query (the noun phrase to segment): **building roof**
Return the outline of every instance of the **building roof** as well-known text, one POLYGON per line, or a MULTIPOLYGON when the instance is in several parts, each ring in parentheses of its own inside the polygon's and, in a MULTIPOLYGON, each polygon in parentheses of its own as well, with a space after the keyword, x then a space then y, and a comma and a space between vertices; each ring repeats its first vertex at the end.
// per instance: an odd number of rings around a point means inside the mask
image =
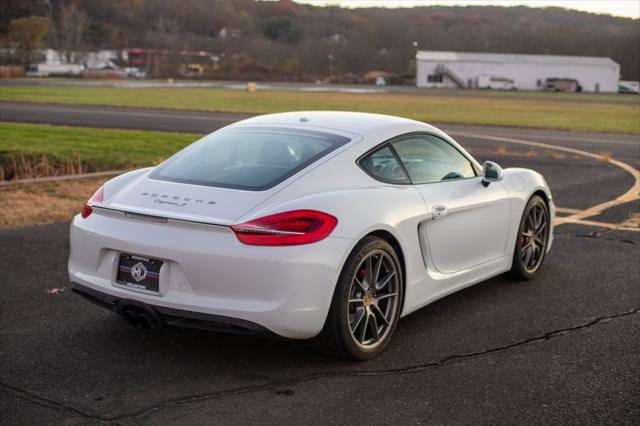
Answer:
POLYGON ((610 58, 606 57, 573 56, 551 55, 513 54, 493 53, 480 53, 464 52, 442 51, 418 51, 416 55, 416 60, 431 61, 454 62, 491 62, 514 63, 533 63, 576 65, 620 66, 610 58))

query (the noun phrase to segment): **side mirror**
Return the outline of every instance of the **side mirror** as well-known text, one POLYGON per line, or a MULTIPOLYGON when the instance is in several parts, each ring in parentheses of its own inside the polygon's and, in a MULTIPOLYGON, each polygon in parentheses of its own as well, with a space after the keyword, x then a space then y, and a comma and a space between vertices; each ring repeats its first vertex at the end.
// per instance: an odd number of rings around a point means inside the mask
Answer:
POLYGON ((486 161, 483 165, 483 175, 482 184, 486 187, 492 182, 496 182, 502 180, 503 176, 502 168, 496 163, 490 161, 486 161))

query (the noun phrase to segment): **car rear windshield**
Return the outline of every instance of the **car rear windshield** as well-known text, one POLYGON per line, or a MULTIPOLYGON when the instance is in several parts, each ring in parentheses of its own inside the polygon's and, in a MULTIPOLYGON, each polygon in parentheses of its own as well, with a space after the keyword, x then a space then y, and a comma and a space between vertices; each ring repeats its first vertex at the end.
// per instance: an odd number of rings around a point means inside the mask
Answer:
POLYGON ((341 146, 349 142, 349 138, 329 133, 288 128, 254 127, 236 127, 215 132, 183 150, 158 167, 150 176, 153 179, 209 186, 259 191, 269 189, 341 146))

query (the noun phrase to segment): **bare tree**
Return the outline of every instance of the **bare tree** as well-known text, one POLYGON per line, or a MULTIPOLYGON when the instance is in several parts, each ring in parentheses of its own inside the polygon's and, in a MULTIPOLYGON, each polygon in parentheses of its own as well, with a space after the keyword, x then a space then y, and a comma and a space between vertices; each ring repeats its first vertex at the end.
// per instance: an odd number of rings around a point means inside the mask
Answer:
POLYGON ((59 10, 57 34, 58 38, 58 45, 64 53, 68 62, 72 62, 72 52, 80 50, 84 47, 84 36, 86 31, 90 24, 90 20, 86 13, 80 9, 78 0, 71 0, 59 3, 59 10))
POLYGON ((321 79, 328 76, 328 54, 332 53, 337 59, 331 66, 335 78, 359 76, 376 69, 384 69, 400 77, 412 75, 412 69, 406 69, 416 55, 412 43, 416 40, 421 50, 454 50, 458 51, 603 56, 608 56, 620 63, 625 79, 640 79, 640 57, 637 53, 640 40, 639 20, 591 14, 558 8, 545 8, 478 6, 454 7, 439 6, 408 8, 366 8, 348 9, 335 6, 319 7, 290 1, 216 0, 0 0, 0 44, 8 30, 8 21, 30 15, 49 16, 50 28, 48 45, 63 50, 135 47, 158 50, 199 50, 216 53, 219 61, 209 75, 220 78, 248 78, 252 76, 280 79, 298 78, 321 79), (234 33, 233 37, 219 37, 222 27, 234 33))

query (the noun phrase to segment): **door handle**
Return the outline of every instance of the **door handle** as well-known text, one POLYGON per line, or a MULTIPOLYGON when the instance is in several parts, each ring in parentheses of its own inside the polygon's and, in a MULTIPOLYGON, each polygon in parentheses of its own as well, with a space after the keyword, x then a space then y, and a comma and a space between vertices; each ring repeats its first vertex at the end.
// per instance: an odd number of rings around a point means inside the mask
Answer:
POLYGON ((433 220, 436 220, 443 217, 447 215, 448 211, 446 206, 441 205, 437 205, 432 208, 432 216, 433 220))

